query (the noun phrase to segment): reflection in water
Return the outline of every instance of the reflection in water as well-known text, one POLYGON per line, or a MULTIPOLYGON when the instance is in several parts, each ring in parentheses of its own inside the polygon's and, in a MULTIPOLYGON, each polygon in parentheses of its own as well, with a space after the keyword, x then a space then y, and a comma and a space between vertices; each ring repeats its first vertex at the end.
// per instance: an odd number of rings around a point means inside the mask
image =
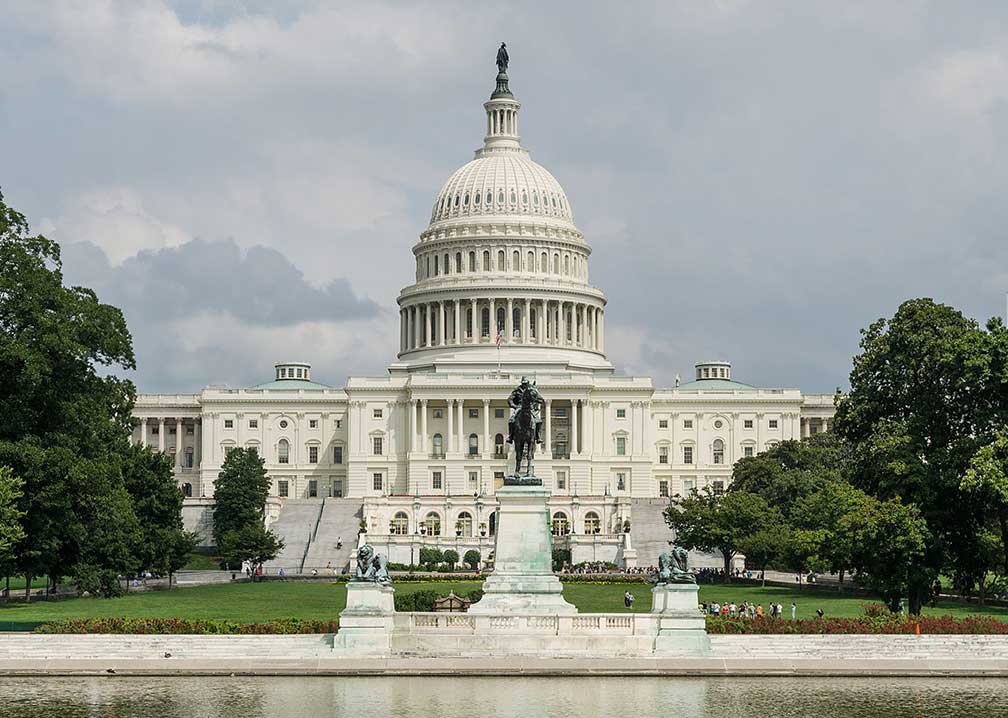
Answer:
POLYGON ((750 718, 757 715, 778 718, 879 718, 933 718, 935 714, 981 718, 1008 716, 1008 679, 868 678, 436 678, 415 677, 357 678, 236 677, 232 678, 146 678, 106 677, 102 678, 0 678, 0 716, 38 716, 124 718, 263 718, 363 716, 368 718, 425 716, 477 716, 489 718, 556 718, 601 716, 660 715, 683 717, 750 718))

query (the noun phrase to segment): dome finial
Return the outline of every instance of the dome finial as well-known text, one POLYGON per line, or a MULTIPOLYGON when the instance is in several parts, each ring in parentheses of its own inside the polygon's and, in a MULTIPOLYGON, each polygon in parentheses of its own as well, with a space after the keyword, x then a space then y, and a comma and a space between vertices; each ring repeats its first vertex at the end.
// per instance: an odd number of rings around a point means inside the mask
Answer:
POLYGON ((498 68, 498 74, 496 80, 496 90, 491 94, 491 99, 504 98, 512 98, 513 96, 508 86, 509 79, 507 73, 509 62, 509 54, 506 47, 506 43, 502 42, 500 47, 497 52, 496 60, 496 64, 498 68))

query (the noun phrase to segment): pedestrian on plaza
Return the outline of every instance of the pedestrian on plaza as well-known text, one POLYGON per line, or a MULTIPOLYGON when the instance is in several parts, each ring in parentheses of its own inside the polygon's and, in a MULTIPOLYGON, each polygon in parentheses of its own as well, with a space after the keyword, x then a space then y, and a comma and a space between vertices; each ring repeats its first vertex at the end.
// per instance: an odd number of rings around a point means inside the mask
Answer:
POLYGON ((635 599, 632 593, 628 589, 624 595, 624 604, 627 609, 632 609, 632 606, 635 599))
POLYGON ((783 615, 783 606, 782 604, 778 602, 776 608, 777 617, 778 619, 782 619, 783 615))
POLYGON ((796 609, 797 607, 795 602, 792 602, 791 607, 791 620, 795 620, 796 616, 796 609))
POLYGON ((758 604, 756 608, 756 617, 763 617, 764 615, 764 611, 762 605, 763 604, 758 604))
POLYGON ((279 570, 279 575, 281 579, 281 580, 285 580, 285 570, 282 566, 279 570))
POLYGON ((822 619, 824 616, 824 611, 820 608, 816 610, 816 614, 819 619, 822 619))

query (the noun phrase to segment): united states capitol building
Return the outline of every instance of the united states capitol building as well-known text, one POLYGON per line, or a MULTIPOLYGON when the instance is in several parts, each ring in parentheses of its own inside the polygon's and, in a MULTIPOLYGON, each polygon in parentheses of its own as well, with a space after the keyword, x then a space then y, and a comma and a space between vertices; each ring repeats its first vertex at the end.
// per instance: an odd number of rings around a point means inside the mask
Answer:
POLYGON ((173 455, 188 525, 209 540, 214 484, 228 450, 253 447, 264 457, 272 485, 267 520, 287 544, 274 564, 291 571, 344 566, 363 526, 369 542, 396 562, 416 561, 420 545, 492 553, 497 491, 515 464, 507 442, 508 394, 524 375, 535 381, 546 402, 536 473, 552 491, 550 510, 556 545, 570 548, 574 562, 605 560, 628 566, 651 564, 669 536, 660 514, 671 496, 710 486, 719 491, 730 483, 733 462, 781 442, 828 430, 833 413, 832 395, 808 395, 795 388, 758 388, 736 380, 728 361, 701 361, 688 381, 658 389, 648 376, 618 376, 606 354, 606 295, 590 281, 590 246, 576 225, 571 204, 560 183, 522 147, 519 135, 519 105, 503 71, 485 108, 483 146, 443 184, 433 203, 429 224, 412 248, 416 281, 399 292, 399 347, 385 377, 351 377, 343 387, 327 386, 307 362, 277 362, 272 380, 243 389, 207 388, 193 395, 139 395, 135 409, 135 439, 173 455))

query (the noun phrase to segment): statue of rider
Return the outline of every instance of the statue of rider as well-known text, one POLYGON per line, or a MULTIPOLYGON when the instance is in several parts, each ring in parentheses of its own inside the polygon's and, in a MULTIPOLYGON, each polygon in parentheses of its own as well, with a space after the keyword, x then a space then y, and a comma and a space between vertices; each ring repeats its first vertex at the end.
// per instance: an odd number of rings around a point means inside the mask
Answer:
POLYGON ((523 376, 520 385, 513 390, 508 399, 508 403, 511 410, 508 425, 509 430, 508 443, 514 443, 514 436, 517 414, 523 403, 523 399, 527 397, 528 404, 532 413, 532 419, 535 429, 535 440, 536 444, 542 444, 541 430, 542 426, 542 414, 541 410, 545 402, 535 383, 529 381, 528 377, 523 376))

